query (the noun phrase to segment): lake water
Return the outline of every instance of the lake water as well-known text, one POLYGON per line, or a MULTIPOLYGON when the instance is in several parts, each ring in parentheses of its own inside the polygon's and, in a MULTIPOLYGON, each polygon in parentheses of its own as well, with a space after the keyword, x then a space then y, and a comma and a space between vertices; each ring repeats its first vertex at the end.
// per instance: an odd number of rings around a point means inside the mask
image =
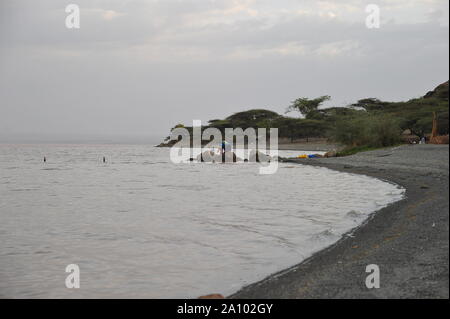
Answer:
MULTIPOLYGON (((295 264, 336 241, 345 233, 363 222, 370 213, 402 198, 405 191, 395 185, 372 178, 302 165, 281 163, 275 175, 259 175, 258 164, 171 164, 168 150, 138 145, 0 145, 0 297, 63 298, 184 298, 213 293, 230 294, 242 287, 295 264), (76 264, 80 267, 81 289, 66 289, 67 264, 76 264), (104 155, 108 163, 101 163, 104 155), (45 155, 48 163, 41 161, 45 155)), ((298 155, 303 152, 280 152, 281 156, 298 155)))

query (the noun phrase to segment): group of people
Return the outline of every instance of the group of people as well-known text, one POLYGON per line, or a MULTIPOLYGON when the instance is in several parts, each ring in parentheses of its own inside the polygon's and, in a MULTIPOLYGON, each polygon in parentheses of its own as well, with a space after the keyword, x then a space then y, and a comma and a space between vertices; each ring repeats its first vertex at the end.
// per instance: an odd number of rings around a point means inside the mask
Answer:
POLYGON ((423 136, 419 141, 418 143, 417 140, 413 139, 409 140, 409 143, 412 144, 427 144, 426 137, 423 136))

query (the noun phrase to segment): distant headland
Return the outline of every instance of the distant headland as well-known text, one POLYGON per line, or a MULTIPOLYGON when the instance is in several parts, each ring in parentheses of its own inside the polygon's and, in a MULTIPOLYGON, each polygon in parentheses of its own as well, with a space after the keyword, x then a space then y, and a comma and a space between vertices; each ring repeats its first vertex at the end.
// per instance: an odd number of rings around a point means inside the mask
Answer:
MULTIPOLYGON (((286 113, 296 112, 301 116, 295 117, 279 114, 273 111, 264 109, 254 109, 233 114, 224 119, 212 119, 202 129, 217 128, 224 134, 225 128, 278 128, 279 144, 281 149, 289 149, 290 144, 294 150, 299 145, 304 146, 310 144, 312 150, 317 150, 322 147, 324 151, 338 145, 342 154, 350 154, 355 152, 406 143, 417 143, 424 138, 429 142, 433 134, 446 137, 442 140, 448 144, 449 124, 449 81, 441 84, 421 97, 402 102, 388 102, 373 98, 362 99, 351 105, 340 107, 319 108, 323 102, 330 99, 329 95, 313 99, 305 98, 300 98, 292 102, 287 108, 286 113)), ((169 135, 158 147, 170 147, 177 143, 176 139, 171 140, 169 135)), ((192 127, 179 124, 172 129, 183 127, 192 133, 192 127)), ((210 141, 204 141, 205 145, 210 141)))

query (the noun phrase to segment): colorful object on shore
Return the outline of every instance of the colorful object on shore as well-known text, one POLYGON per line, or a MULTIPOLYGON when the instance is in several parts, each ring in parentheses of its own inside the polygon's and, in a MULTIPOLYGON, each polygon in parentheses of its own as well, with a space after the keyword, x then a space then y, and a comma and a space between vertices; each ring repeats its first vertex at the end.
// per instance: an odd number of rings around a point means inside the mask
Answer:
POLYGON ((317 158, 321 157, 320 155, 316 154, 312 154, 308 155, 304 154, 302 155, 300 155, 296 158, 303 159, 313 158, 317 158))

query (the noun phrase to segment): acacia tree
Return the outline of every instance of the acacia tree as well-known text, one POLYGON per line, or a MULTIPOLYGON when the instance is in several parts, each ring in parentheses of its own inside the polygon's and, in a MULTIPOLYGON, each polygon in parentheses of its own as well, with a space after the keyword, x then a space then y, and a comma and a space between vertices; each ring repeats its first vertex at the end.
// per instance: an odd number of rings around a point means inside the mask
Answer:
POLYGON ((299 112, 306 117, 312 112, 317 110, 320 105, 324 102, 331 99, 331 97, 329 96, 322 96, 314 99, 304 98, 299 98, 292 102, 291 101, 291 105, 287 108, 287 112, 297 111, 299 112))

